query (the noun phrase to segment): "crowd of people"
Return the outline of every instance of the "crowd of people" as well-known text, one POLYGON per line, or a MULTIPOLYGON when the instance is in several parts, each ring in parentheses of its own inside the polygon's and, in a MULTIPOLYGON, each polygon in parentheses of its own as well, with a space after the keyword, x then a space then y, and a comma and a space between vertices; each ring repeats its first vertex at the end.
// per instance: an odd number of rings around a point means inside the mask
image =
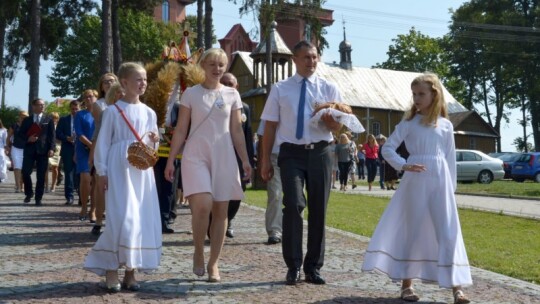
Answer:
MULTIPOLYGON (((32 114, 21 112, 18 120, 7 133, 0 122, 0 153, 3 148, 13 161, 17 192, 24 190, 24 204, 34 199, 37 206, 42 204, 47 171, 63 166, 66 205, 74 205, 74 194, 78 193, 81 209, 78 220, 95 223, 91 232, 99 237, 85 259, 84 268, 106 278, 101 286, 110 292, 139 290, 135 272, 154 272, 159 266, 162 253, 162 234, 175 232, 170 226, 174 219, 179 184, 192 212, 193 256, 192 272, 199 278, 207 274, 207 282, 222 282, 219 264, 225 237, 234 237, 232 223, 255 165, 255 155, 249 106, 241 101, 235 76, 226 72, 228 57, 222 49, 214 48, 203 52, 199 64, 205 76, 203 83, 185 89, 177 101, 172 87, 167 112, 166 127, 174 129, 168 157, 161 157, 153 168, 145 170, 134 167, 126 157, 129 147, 137 140, 154 149, 166 138, 154 111, 140 100, 147 87, 146 71, 140 64, 130 62, 122 64, 117 75, 109 73, 100 77, 98 89, 83 90, 81 101, 70 102, 70 113, 63 117, 45 114, 43 99, 32 100, 32 114), (210 239, 210 250, 207 258, 204 248, 207 235, 210 239), (37 182, 34 191, 31 176, 35 166, 37 182), (125 267, 124 279, 120 282, 119 271, 125 267)), ((321 285, 327 283, 321 272, 325 259, 325 234, 326 212, 331 189, 337 178, 341 190, 346 190, 352 177, 352 188, 356 187, 355 178, 366 179, 370 191, 378 169, 381 189, 394 190, 398 172, 404 172, 400 185, 383 215, 366 252, 362 270, 381 272, 402 283, 400 298, 406 301, 417 302, 419 298, 412 286, 412 279, 436 282, 442 287, 453 289, 454 303, 470 303, 461 287, 473 284, 461 233, 454 195, 456 181, 455 154, 452 125, 448 120, 440 82, 434 74, 419 75, 411 84, 413 104, 389 138, 368 134, 366 143, 357 144, 350 133, 340 133, 337 142, 333 135, 344 127, 327 112, 321 116, 319 124, 310 124, 309 120, 320 99, 341 104, 341 95, 336 85, 317 75, 318 50, 311 42, 301 41, 292 49, 296 75, 274 84, 267 98, 261 117, 258 162, 262 179, 267 182, 268 206, 265 217, 269 244, 281 244, 286 269, 285 284, 295 286, 301 279, 303 271, 306 283, 321 285), (303 250, 303 210, 308 208, 307 251, 303 250)), ((0 163, 0 182, 6 169, 0 163)), ((56 184, 57 173, 51 178, 51 185, 56 184)))

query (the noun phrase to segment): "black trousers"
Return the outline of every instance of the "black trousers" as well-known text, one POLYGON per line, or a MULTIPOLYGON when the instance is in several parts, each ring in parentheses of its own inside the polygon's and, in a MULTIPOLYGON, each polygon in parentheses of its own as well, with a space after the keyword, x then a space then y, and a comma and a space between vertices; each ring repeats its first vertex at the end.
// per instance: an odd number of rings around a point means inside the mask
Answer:
POLYGON ((61 158, 62 165, 64 173, 64 194, 66 199, 73 199, 74 193, 75 188, 78 188, 78 181, 76 172, 75 168, 75 164, 73 160, 73 155, 63 155, 61 158))
POLYGON ((339 174, 339 179, 340 185, 346 185, 348 181, 348 177, 350 172, 350 170, 352 163, 351 161, 347 162, 338 162, 339 174))
POLYGON ((331 183, 332 165, 330 157, 330 148, 327 142, 322 141, 307 148, 303 145, 295 145, 284 142, 280 147, 280 152, 278 158, 278 165, 280 169, 283 192, 283 216, 282 249, 284 261, 289 269, 300 269, 303 263, 304 273, 318 270, 324 265, 325 241, 325 218, 331 183), (308 217, 307 251, 304 260, 302 248, 303 222, 302 213, 307 206, 309 210, 308 217), (304 192, 306 188, 307 198, 304 192))
POLYGON ((36 175, 35 198, 37 200, 41 200, 43 196, 44 192, 44 183, 45 175, 47 171, 48 167, 48 154, 40 154, 33 152, 35 153, 24 153, 23 159, 22 174, 23 181, 24 185, 24 190, 25 196, 30 197, 34 195, 31 176, 32 171, 35 163, 36 169, 36 175))
MULTIPOLYGON (((167 163, 167 157, 160 157, 154 167, 154 173, 158 197, 160 209, 161 219, 163 224, 172 217, 174 217, 172 214, 174 202, 176 201, 176 195, 177 183, 176 181, 170 182, 165 179, 164 175, 164 171, 166 167, 167 163)), ((178 176, 179 167, 175 163, 175 177, 178 176)))
POLYGON ((366 158, 367 177, 368 182, 373 182, 377 173, 377 169, 378 165, 377 164, 377 160, 375 159, 366 158))

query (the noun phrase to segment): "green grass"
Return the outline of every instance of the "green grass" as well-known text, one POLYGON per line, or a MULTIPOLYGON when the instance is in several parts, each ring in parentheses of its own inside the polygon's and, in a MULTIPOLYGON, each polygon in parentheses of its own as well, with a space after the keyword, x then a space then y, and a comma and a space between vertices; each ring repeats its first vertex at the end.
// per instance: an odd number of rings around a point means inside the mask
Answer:
MULTIPOLYGON (((458 209, 465 243, 470 263, 474 266, 530 282, 540 284, 540 221, 472 210, 458 209)), ((342 230, 369 237, 371 236, 389 200, 388 198, 383 198, 332 192, 329 202, 327 214, 327 225, 342 230)), ((247 190, 246 195, 246 201, 250 204, 264 208, 266 207, 266 190, 247 190)))
POLYGON ((529 197, 540 198, 540 184, 532 181, 527 181, 520 183, 510 180, 504 180, 500 181, 495 181, 489 184, 469 183, 464 183, 462 182, 458 183, 457 192, 465 194, 467 193, 478 194, 501 195, 511 197, 529 197))
MULTIPOLYGON (((538 183, 528 180, 522 183, 519 183, 512 180, 498 180, 500 181, 495 181, 489 184, 485 184, 466 182, 458 182, 457 188, 457 192, 461 194, 477 194, 494 195, 510 197, 531 197, 540 199, 540 183, 538 183)), ((367 187, 367 182, 364 180, 360 181, 356 181, 356 185, 362 185, 367 187)), ((374 182, 374 186, 379 186, 378 179, 374 182)))

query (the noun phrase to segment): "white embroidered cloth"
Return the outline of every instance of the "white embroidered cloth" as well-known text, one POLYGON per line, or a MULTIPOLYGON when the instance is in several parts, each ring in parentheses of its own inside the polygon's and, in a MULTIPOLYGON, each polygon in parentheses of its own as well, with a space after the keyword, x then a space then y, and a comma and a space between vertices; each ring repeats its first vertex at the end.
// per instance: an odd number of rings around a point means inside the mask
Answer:
POLYGON ((335 109, 330 108, 326 108, 317 112, 314 116, 310 118, 310 122, 308 122, 314 126, 318 126, 320 124, 325 124, 320 119, 324 113, 330 113, 335 120, 340 123, 347 127, 351 132, 356 133, 360 133, 365 132, 365 129, 358 119, 354 114, 348 114, 335 109))

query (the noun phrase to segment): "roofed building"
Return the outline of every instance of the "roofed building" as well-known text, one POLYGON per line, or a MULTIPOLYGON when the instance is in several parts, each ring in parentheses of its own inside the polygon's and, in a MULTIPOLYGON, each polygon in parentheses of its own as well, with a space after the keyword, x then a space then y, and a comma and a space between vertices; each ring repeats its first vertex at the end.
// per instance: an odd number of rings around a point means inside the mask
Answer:
POLYGON ((186 17, 185 8, 186 6, 191 4, 195 2, 195 0, 162 0, 160 5, 156 6, 154 9, 154 20, 161 21, 165 23, 180 23, 184 21, 186 17))

